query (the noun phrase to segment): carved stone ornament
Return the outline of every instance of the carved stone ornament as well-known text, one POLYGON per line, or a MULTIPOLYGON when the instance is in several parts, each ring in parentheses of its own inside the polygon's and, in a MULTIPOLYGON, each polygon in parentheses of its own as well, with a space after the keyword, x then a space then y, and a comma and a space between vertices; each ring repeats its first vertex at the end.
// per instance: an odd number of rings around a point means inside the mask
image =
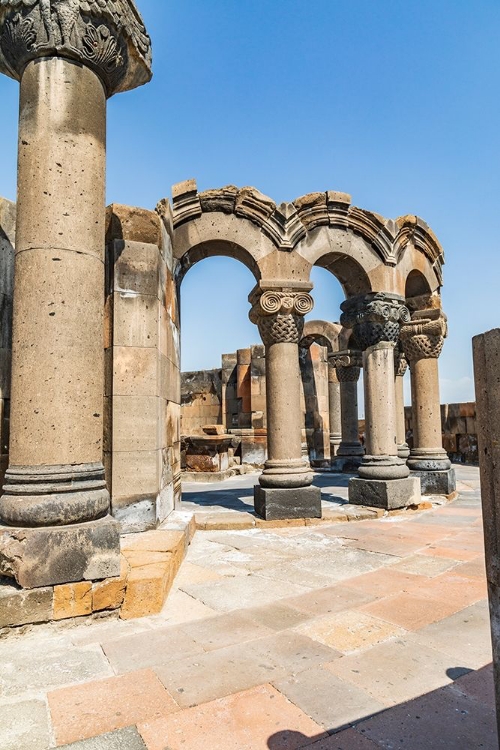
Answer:
POLYGON ((357 342, 362 350, 384 342, 397 344, 399 337, 401 324, 410 321, 410 314, 403 297, 389 293, 372 293, 365 295, 360 295, 346 300, 341 306, 342 311, 341 324, 345 327, 353 330, 357 342))
POLYGON ((394 357, 395 377, 404 377, 408 369, 408 363, 400 343, 395 348, 394 357))
POLYGON ((335 367, 338 379, 340 383, 351 382, 357 382, 359 379, 362 366, 362 355, 360 351, 352 350, 348 350, 341 352, 336 352, 329 356, 329 363, 335 367))
POLYGON ((276 343, 291 343, 298 344, 302 337, 304 325, 304 316, 313 310, 314 302, 310 294, 303 292, 265 291, 253 300, 253 305, 249 315, 251 321, 259 327, 260 334, 265 345, 270 345, 276 343))
POLYGON ((441 354, 448 331, 447 318, 440 309, 430 309, 415 313, 411 321, 403 326, 401 330, 401 341, 406 357, 410 362, 422 359, 437 359, 441 354))
POLYGON ((20 81, 25 65, 36 58, 57 56, 74 60, 94 70, 102 80, 109 96, 117 92, 132 89, 151 80, 151 43, 140 15, 133 0, 0 0, 0 71, 20 81))

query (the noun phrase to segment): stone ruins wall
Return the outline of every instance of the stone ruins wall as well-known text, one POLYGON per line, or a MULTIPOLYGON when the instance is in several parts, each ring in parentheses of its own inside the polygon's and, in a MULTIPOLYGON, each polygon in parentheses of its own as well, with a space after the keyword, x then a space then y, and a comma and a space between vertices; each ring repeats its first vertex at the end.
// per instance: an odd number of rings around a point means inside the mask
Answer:
POLYGON ((181 373, 181 434, 187 436, 204 435, 203 427, 209 424, 223 424, 222 405, 222 378, 220 370, 206 370, 202 371, 181 373))
POLYGON ((115 205, 108 208, 105 350, 106 371, 105 448, 106 475, 110 486, 113 514, 121 523, 123 531, 135 531, 152 528, 167 517, 180 499, 180 376, 179 315, 170 236, 167 222, 160 222, 156 213, 144 210, 115 205))
POLYGON ((11 359, 12 327, 12 309, 14 261, 15 227, 15 204, 0 197, 0 487, 3 482, 5 472, 8 465, 8 451, 9 429, 11 359))
MULTIPOLYGON (((478 433, 476 421, 476 403, 470 402, 466 403, 447 404, 441 405, 441 415, 443 438, 443 446, 453 461, 467 463, 478 463, 478 433)), ((405 408, 406 428, 409 434, 412 430, 412 423, 411 408, 405 408)), ((411 448, 411 433, 408 440, 411 448)))

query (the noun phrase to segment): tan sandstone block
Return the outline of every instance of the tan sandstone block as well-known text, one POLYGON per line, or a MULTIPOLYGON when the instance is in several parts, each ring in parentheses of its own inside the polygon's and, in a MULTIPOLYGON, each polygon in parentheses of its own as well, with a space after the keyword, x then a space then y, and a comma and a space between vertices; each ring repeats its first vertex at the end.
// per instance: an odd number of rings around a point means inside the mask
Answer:
POLYGON ((173 582, 174 576, 172 561, 170 559, 164 563, 157 563, 131 569, 127 584, 124 602, 120 612, 121 619, 132 619, 157 614, 161 611, 173 582))
POLYGON ((112 610, 120 608, 124 600, 129 570, 129 566, 125 558, 122 555, 121 564, 121 573, 119 578, 110 578, 94 584, 92 588, 92 610, 95 612, 106 610, 112 610))
POLYGON ((53 620, 59 620, 88 615, 92 613, 92 582, 81 582, 79 583, 66 584, 54 587, 54 599, 53 620))

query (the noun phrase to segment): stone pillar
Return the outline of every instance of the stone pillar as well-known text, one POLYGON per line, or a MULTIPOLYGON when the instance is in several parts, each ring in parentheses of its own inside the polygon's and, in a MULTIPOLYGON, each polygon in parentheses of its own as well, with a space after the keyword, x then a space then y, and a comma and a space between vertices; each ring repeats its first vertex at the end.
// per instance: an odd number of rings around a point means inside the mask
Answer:
POLYGON ((371 293, 346 300, 341 306, 342 312, 341 323, 347 328, 352 328, 356 339, 363 350, 365 409, 365 443, 366 453, 359 468, 359 477, 350 480, 349 499, 351 503, 375 506, 390 509, 405 507, 420 502, 420 485, 418 479, 409 478, 409 470, 404 459, 398 457, 396 418, 396 400, 394 382, 394 348, 399 338, 401 322, 411 318, 403 298, 390 293, 371 293))
POLYGON ((341 400, 341 388, 337 373, 335 366, 329 359, 328 366, 329 413, 330 449, 331 463, 336 456, 342 440, 341 400))
POLYGON ((20 102, 17 221, 13 337, 10 457, 0 507, 0 573, 15 578, 20 585, 30 588, 119 575, 120 565, 118 524, 109 516, 109 497, 102 464, 104 376, 103 344, 106 98, 118 91, 132 88, 150 79, 150 43, 132 1, 124 0, 113 14, 94 5, 85 13, 79 3, 61 2, 54 6, 40 0, 0 6, 0 71, 21 81, 20 102))
POLYGON ((438 359, 442 351, 447 331, 447 319, 439 308, 420 311, 414 313, 410 322, 402 327, 401 340, 406 357, 410 363, 412 399, 413 445, 408 461, 408 465, 413 473, 420 478, 423 494, 451 496, 456 490, 455 474, 447 454, 443 447, 439 385, 438 359))
POLYGON ((486 572, 488 588, 496 698, 498 733, 500 737, 500 474, 498 469, 500 461, 500 329, 495 329, 473 338, 474 366, 478 433, 480 473, 486 560, 486 572))
POLYGON ((404 382, 403 380, 408 368, 408 364, 402 351, 398 345, 395 350, 395 386, 396 408, 396 431, 398 455, 402 459, 407 460, 410 452, 406 439, 405 410, 404 399, 404 382))
POLYGON ((279 291, 258 287, 250 295, 249 300, 252 305, 250 319, 257 324, 265 346, 268 444, 268 459, 255 491, 255 508, 257 513, 267 520, 310 517, 321 517, 321 494, 319 488, 312 487, 313 474, 308 461, 302 457, 301 439, 302 427, 301 392, 301 378, 298 347, 303 331, 303 317, 312 310, 314 304, 311 296, 306 292, 283 289, 279 291))
POLYGON ((364 449, 359 439, 358 388, 358 384, 362 363, 362 357, 361 352, 352 350, 332 354, 329 359, 335 368, 340 385, 341 403, 341 429, 342 439, 335 458, 332 462, 332 469, 337 472, 356 473, 361 462, 364 454, 364 449))

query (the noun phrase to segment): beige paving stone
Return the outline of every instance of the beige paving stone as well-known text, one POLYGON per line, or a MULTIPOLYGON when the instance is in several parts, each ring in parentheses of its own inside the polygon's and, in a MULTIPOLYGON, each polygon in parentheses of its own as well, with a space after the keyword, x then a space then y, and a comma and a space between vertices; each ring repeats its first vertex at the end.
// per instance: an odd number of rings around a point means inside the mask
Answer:
POLYGON ((181 626, 182 631, 202 647, 205 651, 209 651, 267 636, 273 632, 270 628, 258 623, 238 612, 232 612, 227 614, 219 615, 211 618, 181 626))
POLYGON ((276 631, 287 629, 295 626, 309 619, 311 615, 305 612, 289 606, 281 602, 265 605, 261 607, 250 608, 245 610, 245 617, 276 631))
POLYGON ((429 579, 417 575, 405 573, 395 570, 391 568, 389 572, 386 568, 350 578, 347 585, 351 588, 371 594, 375 597, 380 598, 405 591, 411 591, 420 584, 424 588, 429 579))
POLYGON ((50 732, 48 710, 45 700, 30 700, 16 703, 7 703, 0 706, 0 747, 4 750, 21 750, 25 748, 31 750, 46 750, 50 745, 50 732))
POLYGON ((215 580, 219 580, 223 577, 213 570, 193 563, 185 560, 180 569, 175 584, 176 586, 180 587, 185 584, 191 584, 204 583, 215 580))
POLYGON ((376 598, 372 595, 349 587, 349 581, 344 585, 342 584, 323 588, 281 601, 282 603, 302 611, 311 615, 322 615, 331 614, 354 608, 370 602, 376 598))
POLYGON ((185 710, 164 719, 139 725, 139 729, 150 750, 163 750, 167 747, 173 750, 207 750, 229 750, 233 748, 239 750, 297 750, 303 746, 303 739, 313 736, 320 737, 325 735, 320 726, 270 685, 263 685, 193 708, 185 710))
POLYGON ((314 720, 328 731, 337 731, 353 723, 378 712, 385 706, 366 692, 339 678, 327 669, 318 666, 302 672, 294 677, 273 681, 275 687, 314 720))
POLYGON ((150 619, 154 623, 159 623, 171 625, 176 625, 188 622, 197 621, 209 617, 218 615, 219 613, 200 602, 179 589, 173 588, 168 595, 166 603, 159 615, 150 619))
POLYGON ((227 611, 267 604, 281 598, 300 594, 309 590, 307 587, 284 581, 276 581, 251 574, 244 579, 244 583, 240 580, 240 576, 211 583, 182 586, 185 592, 198 599, 211 608, 221 611, 227 611))
MULTIPOLYGON (((454 658, 430 647, 422 641, 417 643, 414 639, 403 637, 381 644, 361 653, 353 654, 324 666, 341 678, 366 691, 387 706, 397 705, 450 683, 457 674, 451 671, 458 666, 454 658)), ((460 661, 460 666, 464 671, 472 666, 465 654, 460 661)))
POLYGON ((118 674, 161 665, 177 659, 184 659, 194 654, 200 653, 204 650, 179 627, 175 626, 158 628, 146 634, 141 632, 102 642, 102 648, 114 671, 118 674))
POLYGON ((297 627, 295 631, 344 653, 348 653, 360 649, 369 647, 393 637, 402 635, 404 630, 380 619, 357 611, 348 610, 346 611, 317 618, 297 627))
POLYGON ((429 624, 443 619, 455 613, 459 608, 454 603, 446 601, 415 594, 412 592, 396 595, 362 606, 360 611, 399 626, 408 630, 417 630, 429 624))
POLYGON ((178 710, 178 706, 151 670, 142 670, 130 674, 70 687, 48 693, 48 699, 54 733, 58 745, 66 744, 93 737, 148 720, 156 719, 178 710))
POLYGON ((457 561, 448 559, 419 554, 414 554, 399 561, 391 566, 391 570, 396 570, 417 575, 422 575, 431 578, 441 574, 453 568, 458 565, 457 561))

